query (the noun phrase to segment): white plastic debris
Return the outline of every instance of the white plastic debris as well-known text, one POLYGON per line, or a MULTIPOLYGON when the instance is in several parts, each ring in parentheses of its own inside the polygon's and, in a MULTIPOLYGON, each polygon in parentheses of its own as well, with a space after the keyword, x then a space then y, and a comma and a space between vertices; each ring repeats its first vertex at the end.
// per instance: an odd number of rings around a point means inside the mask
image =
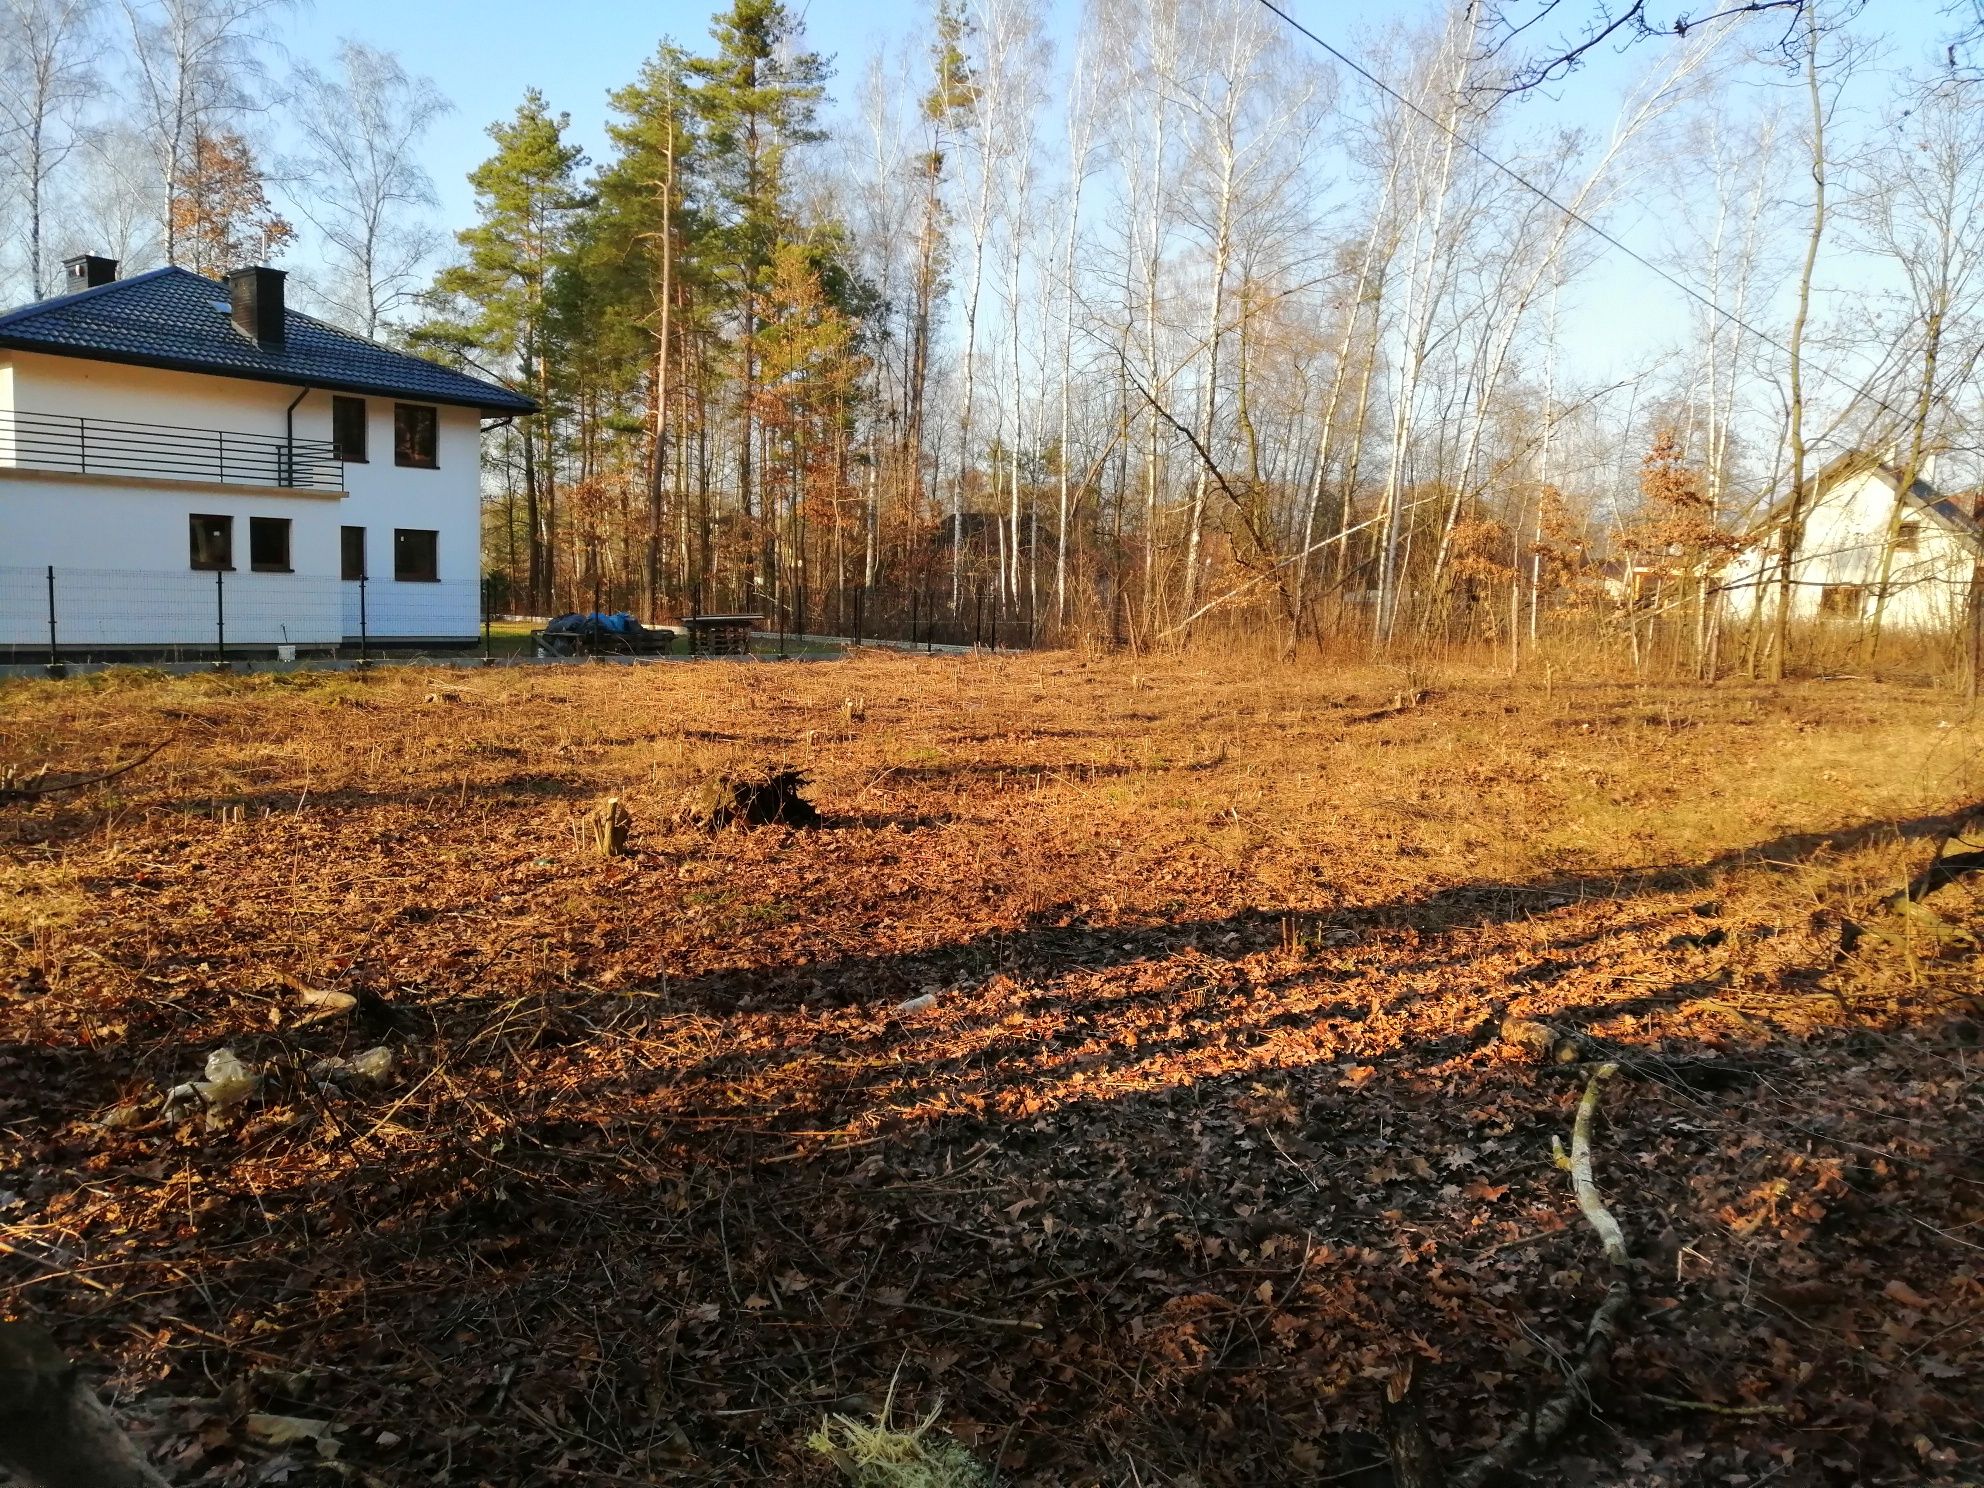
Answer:
POLYGON ((183 1083, 173 1088, 167 1095, 166 1110, 168 1115, 193 1104, 203 1104, 211 1114, 223 1112, 247 1099, 259 1085, 259 1074, 243 1063, 231 1049, 221 1048, 208 1055, 205 1068, 206 1080, 183 1083))
POLYGON ((370 1048, 353 1057, 349 1064, 350 1071, 356 1077, 368 1080, 383 1081, 390 1074, 394 1061, 391 1049, 382 1045, 370 1048))
POLYGON ((317 1061, 311 1066, 310 1073, 318 1079, 337 1081, 356 1080, 371 1082, 381 1082, 389 1076, 394 1064, 393 1052, 388 1046, 380 1045, 367 1049, 348 1059, 332 1056, 317 1061))
POLYGON ((356 1006, 357 999, 352 993, 307 989, 299 993, 298 1005, 305 1010, 305 1016, 299 1020, 298 1027, 347 1014, 356 1006))
POLYGON ((210 1107, 223 1110, 244 1100, 255 1090, 260 1076, 244 1064, 231 1049, 223 1048, 210 1053, 206 1062, 206 1081, 195 1086, 210 1107))
POLYGON ((895 1012, 901 1015, 914 1014, 927 1009, 935 1004, 941 994, 941 989, 932 987, 925 990, 918 995, 896 1005, 895 1012))

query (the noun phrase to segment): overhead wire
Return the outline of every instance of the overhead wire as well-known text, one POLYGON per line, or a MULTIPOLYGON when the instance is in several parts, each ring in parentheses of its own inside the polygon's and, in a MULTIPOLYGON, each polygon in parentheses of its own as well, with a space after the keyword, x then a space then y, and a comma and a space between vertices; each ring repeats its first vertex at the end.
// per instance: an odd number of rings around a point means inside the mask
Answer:
MULTIPOLYGON (((1267 10, 1354 73, 1499 172, 1539 198, 1621 254, 1733 326, 1789 357, 1792 349, 1644 255, 1443 121, 1296 19, 1273 0, 1257 0, 1267 10)), ((1904 416, 1881 399, 1824 366, 1814 366, 1812 370, 1898 419, 1904 416)))

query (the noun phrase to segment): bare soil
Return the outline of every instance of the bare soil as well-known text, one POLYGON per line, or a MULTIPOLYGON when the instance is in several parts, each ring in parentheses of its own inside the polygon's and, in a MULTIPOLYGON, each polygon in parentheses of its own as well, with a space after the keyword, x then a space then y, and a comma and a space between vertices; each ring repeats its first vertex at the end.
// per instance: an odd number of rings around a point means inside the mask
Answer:
POLYGON ((169 738, 155 760, 104 785, 0 808, 0 1314, 40 1320, 92 1367, 177 1483, 827 1484, 833 1471, 803 1445, 825 1411, 930 1410, 1014 1485, 1384 1483, 1378 1402, 1407 1362, 1440 1450, 1456 1462, 1510 1430, 1555 1387, 1608 1280, 1551 1151, 1597 1059, 1617 1059, 1597 1137, 1597 1177, 1639 1260, 1633 1326, 1591 1415, 1543 1459, 1538 1482, 1628 1484, 1971 1482, 1984 1467, 1984 1136, 1975 879, 1930 899, 1946 930, 1879 909, 1931 856, 1945 814, 1984 798, 1984 729, 1945 694, 1859 683, 1689 689, 1191 663, 865 656, 842 663, 45 682, 0 686, 0 769, 92 772, 169 738), (822 825, 704 832, 684 823, 682 802, 718 775, 785 763, 805 772, 822 825), (162 1115, 162 1097, 225 1045, 264 1073, 254 1098, 216 1118, 162 1115), (611 793, 633 813, 632 853, 603 859, 573 827, 611 793), (312 1063, 386 1043, 396 1063, 384 1085, 316 1081, 312 1063), (332 1422, 337 1457, 249 1429, 251 1412, 332 1422), (1570 1044, 1563 1066, 1500 1034, 1510 1017, 1540 1020, 1570 1044), (322 991, 355 993, 350 1012, 322 1018, 322 991))

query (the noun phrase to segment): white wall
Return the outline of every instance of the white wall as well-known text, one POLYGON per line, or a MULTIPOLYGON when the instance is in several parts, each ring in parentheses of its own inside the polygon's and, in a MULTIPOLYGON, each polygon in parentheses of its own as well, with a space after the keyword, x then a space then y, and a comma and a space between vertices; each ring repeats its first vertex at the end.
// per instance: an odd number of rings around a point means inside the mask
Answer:
MULTIPOLYGON (((1856 626, 1872 609, 1896 498, 1891 483, 1871 469, 1821 487, 1806 512, 1804 537, 1793 564, 1792 614, 1801 618, 1818 618, 1856 626), (1826 589, 1847 586, 1863 589, 1855 613, 1823 613, 1826 589)), ((1917 524, 1917 549, 1894 553, 1883 623, 1901 629, 1943 629, 1954 625, 1963 614, 1973 566, 1972 550, 1937 517, 1910 504, 1902 520, 1917 524)), ((1762 573, 1761 599, 1766 611, 1775 608, 1776 553, 1769 548, 1739 556, 1725 578, 1738 585, 1731 601, 1742 611, 1757 602, 1756 578, 1762 573)))
MULTIPOLYGON (((436 470, 399 467, 393 463, 394 399, 367 397, 367 463, 345 465, 346 493, 338 523, 365 527, 368 582, 366 588, 367 629, 374 637, 473 637, 480 629, 480 422, 475 409, 439 408, 436 470), (437 530, 438 583, 400 582, 394 578, 394 531, 399 528, 437 530)), ((331 395, 312 392, 298 409, 299 417, 310 411, 314 437, 329 439, 331 395)), ((348 635, 358 635, 356 583, 344 600, 348 635)))
MULTIPOLYGON (((329 643, 357 634, 356 585, 341 580, 341 527, 354 524, 367 530, 366 628, 374 638, 466 639, 478 633, 480 616, 479 419, 474 409, 439 407, 437 469, 402 468, 393 464, 394 399, 368 397, 368 462, 345 465, 346 493, 293 491, 210 483, 123 480, 114 477, 60 480, 0 468, 0 644, 45 644, 45 566, 56 565, 61 643, 211 645, 214 575, 190 567, 188 517, 195 513, 233 516, 237 571, 224 579, 229 643, 329 643), (292 574, 250 574, 247 519, 252 515, 290 518, 292 574), (440 583, 400 582, 393 577, 394 528, 436 530, 440 583)), ((17 352, 0 354, 0 408, 282 437, 295 387, 17 352)), ((331 394, 308 391, 292 414, 297 439, 330 440, 331 394)))

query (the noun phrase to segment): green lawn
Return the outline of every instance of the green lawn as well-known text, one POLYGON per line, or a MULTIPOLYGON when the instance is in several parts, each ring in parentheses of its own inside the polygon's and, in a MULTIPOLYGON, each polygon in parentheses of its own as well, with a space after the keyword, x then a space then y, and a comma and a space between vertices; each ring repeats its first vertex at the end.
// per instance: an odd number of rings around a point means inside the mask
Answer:
MULTIPOLYGON (((489 625, 489 650, 492 655, 500 657, 530 656, 533 652, 530 632, 541 627, 537 623, 523 620, 495 620, 489 625)), ((784 643, 784 654, 789 657, 820 658, 840 655, 845 648, 838 645, 814 642, 804 643, 789 636, 784 643)), ((775 657, 782 653, 777 633, 753 634, 750 649, 753 655, 775 657)), ((685 655, 685 643, 679 640, 670 654, 680 656, 685 655)))

